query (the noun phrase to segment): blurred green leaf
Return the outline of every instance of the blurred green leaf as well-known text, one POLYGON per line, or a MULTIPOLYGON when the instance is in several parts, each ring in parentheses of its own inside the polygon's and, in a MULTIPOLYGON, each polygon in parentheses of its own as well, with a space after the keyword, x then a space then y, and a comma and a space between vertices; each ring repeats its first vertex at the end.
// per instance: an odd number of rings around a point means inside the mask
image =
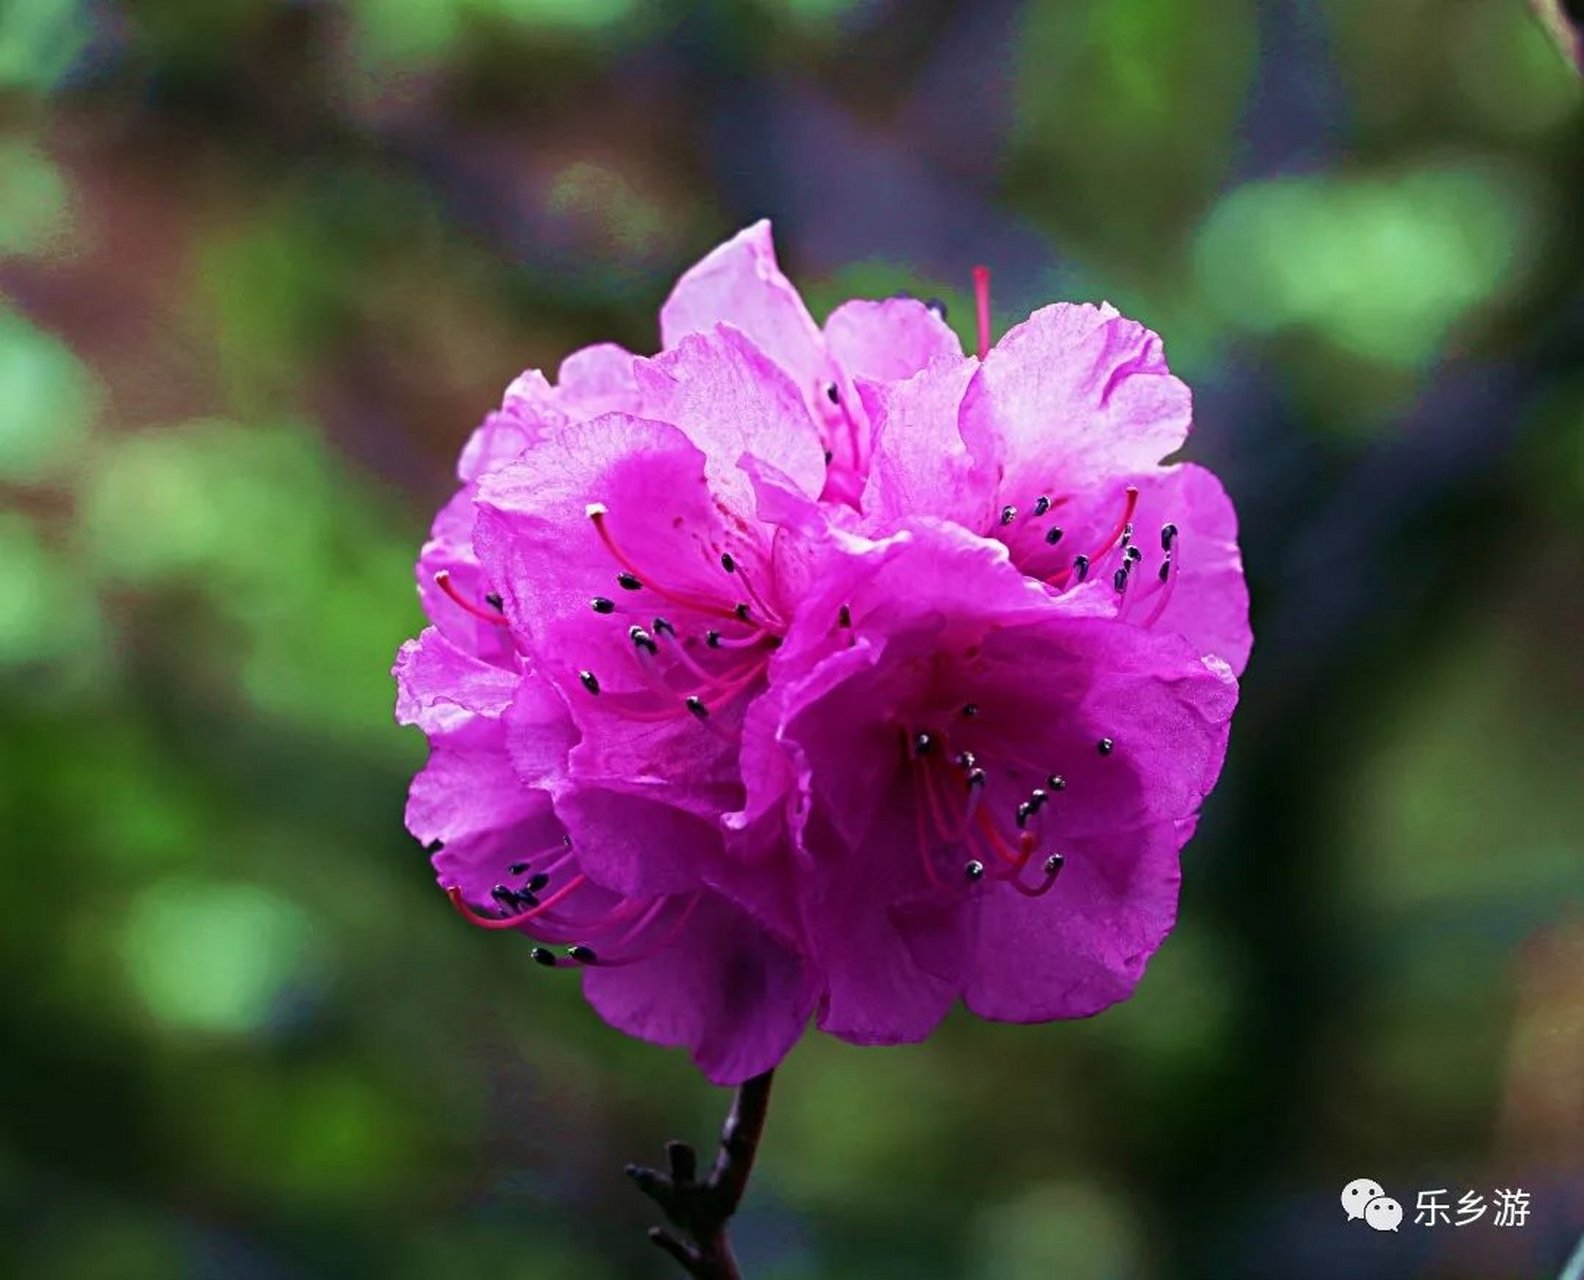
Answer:
POLYGON ((49 158, 22 140, 14 138, 0 138, 0 256, 34 254, 58 248, 69 242, 74 230, 70 197, 62 175, 49 158))
POLYGON ((1048 1280, 1052 1276, 1101 1277, 1129 1280, 1145 1274, 1142 1252, 1143 1230, 1129 1209, 1116 1196, 1091 1185, 1073 1182, 1035 1185, 1010 1202, 987 1206, 980 1210, 973 1225, 974 1245, 967 1274, 970 1280, 1048 1280))
POLYGON ((358 482, 326 454, 313 434, 299 427, 250 427, 201 421, 184 427, 123 438, 102 453, 83 493, 84 543, 90 561, 107 580, 152 588, 184 587, 202 594, 213 614, 234 628, 233 642, 207 654, 257 710, 318 732, 351 736, 373 749, 409 758, 412 744, 391 729, 392 684, 388 673, 398 644, 422 625, 411 580, 417 538, 396 532, 358 482))
POLYGON ((103 659, 101 618, 90 588, 76 565, 45 545, 31 522, 20 514, 0 511, 0 620, 0 670, 75 661, 82 675, 103 659))
POLYGON ((237 1035, 265 1030, 289 983, 306 979, 316 943, 307 917, 291 903, 261 886, 168 880, 155 883, 132 900, 122 949, 129 980, 153 1016, 176 1029, 237 1035))
POLYGON ((66 346, 0 305, 0 386, 5 388, 5 406, 0 411, 0 480, 36 483, 57 475, 77 456, 98 409, 99 395, 86 370, 66 346))
POLYGON ((1575 6, 1571 9, 1567 0, 1532 0, 1536 12, 1555 42, 1557 47, 1576 70, 1584 71, 1584 24, 1580 20, 1575 6))
POLYGON ((0 86, 45 91, 55 87, 80 55, 91 34, 92 26, 84 0, 9 0, 0 10, 0 86))
POLYGON ((1109 262, 1132 269, 1141 281, 1170 261, 1181 226, 1211 194, 1232 154, 1233 132, 1255 62, 1254 6, 1246 0, 1215 0, 1194 6, 1169 0, 1038 0, 1023 7, 1016 50, 1014 169, 1023 205, 1040 220, 1072 232, 1109 262))
POLYGON ((1324 338, 1343 350, 1389 365, 1415 367, 1434 357, 1456 324, 1519 283, 1534 259, 1538 229, 1537 198, 1516 174, 1471 160, 1410 169, 1398 175, 1292 177, 1245 184, 1224 197, 1201 227, 1195 249, 1196 272, 1206 300, 1229 325, 1255 334, 1300 329, 1324 338))

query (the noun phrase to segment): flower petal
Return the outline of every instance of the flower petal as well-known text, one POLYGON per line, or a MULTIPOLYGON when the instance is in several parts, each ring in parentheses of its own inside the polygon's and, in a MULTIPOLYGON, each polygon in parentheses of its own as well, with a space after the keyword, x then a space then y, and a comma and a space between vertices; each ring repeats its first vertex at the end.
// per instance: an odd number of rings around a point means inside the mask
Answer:
POLYGON ((1107 306, 1057 304, 1043 308, 1006 333, 986 358, 964 396, 961 421, 965 441, 980 463, 1000 467, 1009 477, 1024 473, 1032 486, 1055 484, 1070 491, 1116 476, 1146 471, 1183 444, 1190 428, 1191 406, 1188 388, 1168 372, 1158 336, 1107 306))
POLYGON ((736 1085, 779 1064, 802 1033, 817 991, 808 965, 751 919, 715 895, 706 893, 689 919, 685 935, 647 959, 624 967, 591 967, 584 972, 584 993, 598 1013, 615 1028, 657 1044, 686 1047, 703 1073, 717 1085, 736 1085))
POLYGON ((1195 817, 1127 831, 1064 841, 1065 864, 1054 887, 1044 896, 1031 899, 1001 885, 986 884, 977 901, 977 941, 963 997, 970 1011, 1000 1021, 1031 1022, 1089 1016, 1130 995, 1175 920, 1180 879, 1179 851, 1194 831, 1195 817))
POLYGON ((710 485, 716 496, 738 512, 752 511, 750 486, 738 465, 746 454, 762 459, 793 480, 807 495, 818 495, 825 481, 824 447, 801 392, 778 365, 740 331, 723 324, 706 333, 689 335, 657 358, 634 365, 645 418, 675 424, 703 453, 710 485))
POLYGON ((904 380, 939 358, 962 358, 961 342, 954 332, 936 312, 914 299, 894 298, 879 300, 851 300, 837 307, 827 319, 824 334, 829 354, 848 377, 880 381, 904 380))
POLYGON ((432 626, 401 646, 392 673, 398 685, 396 720, 402 724, 416 724, 430 736, 461 728, 477 716, 498 717, 513 700, 519 680, 517 673, 484 661, 461 648, 439 629, 432 626))
POLYGON ((620 894, 634 896, 670 895, 694 891, 703 883, 706 865, 720 859, 722 842, 719 826, 667 803, 663 795, 657 800, 641 795, 641 784, 631 784, 628 792, 597 786, 573 784, 562 789, 555 806, 573 839, 580 869, 598 884, 620 894))
POLYGON ((711 331, 723 322, 743 332, 788 374, 805 395, 829 378, 829 364, 821 335, 798 293, 777 266, 769 221, 759 221, 712 251, 682 276, 660 312, 662 344, 667 350, 678 346, 686 335, 711 331))
POLYGON ((873 428, 874 444, 861 504, 866 528, 879 533, 889 532, 901 522, 922 515, 955 521, 974 531, 987 526, 996 502, 995 473, 971 455, 958 429, 958 413, 965 390, 978 367, 974 360, 940 359, 905 380, 891 383, 861 382, 858 390, 873 428))
POLYGON ((570 760, 575 780, 665 801, 701 816, 740 806, 732 736, 756 678, 753 649, 710 649, 702 642, 709 629, 740 637, 755 630, 733 612, 743 575, 750 574, 774 598, 774 576, 764 573, 768 539, 756 523, 723 509, 706 486, 704 457, 676 426, 610 414, 540 442, 523 460, 482 480, 475 542, 486 571, 500 586, 507 615, 533 654, 538 669, 563 694, 582 737, 570 760), (604 506, 598 527, 588 513, 591 501, 604 506), (730 547, 734 569, 727 573, 720 557, 730 547), (616 550, 601 539, 604 527, 616 550))
POLYGON ((1136 624, 1150 618, 1153 629, 1175 632, 1185 637, 1200 653, 1222 659, 1237 676, 1242 674, 1253 642, 1248 620, 1249 596, 1237 539, 1237 516, 1222 484, 1211 472, 1195 464, 1181 464, 1135 480, 1140 493, 1135 519, 1145 556, 1143 582, 1153 591, 1160 554, 1159 530, 1169 521, 1178 527, 1172 547, 1176 578, 1170 595, 1158 615, 1147 594, 1133 603, 1124 616, 1136 624))

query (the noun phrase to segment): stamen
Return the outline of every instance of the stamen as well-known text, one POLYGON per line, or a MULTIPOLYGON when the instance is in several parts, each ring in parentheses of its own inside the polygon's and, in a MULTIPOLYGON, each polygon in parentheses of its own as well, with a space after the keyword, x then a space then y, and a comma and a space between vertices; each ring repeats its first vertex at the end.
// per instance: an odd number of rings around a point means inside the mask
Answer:
POLYGON ((971 883, 975 883, 981 880, 985 874, 985 865, 977 860, 971 860, 964 867, 965 878, 971 883))
POLYGON ((1013 850, 984 809, 980 807, 975 814, 978 825, 996 857, 1012 869, 1013 875, 1024 866, 1034 846, 1033 838, 1027 832, 1020 836, 1018 850, 1013 850))
POLYGON ((590 606, 596 614, 609 615, 615 611, 616 606, 614 601, 606 597, 597 596, 590 599, 590 606))
MULTIPOLYGON (((612 958, 599 957, 585 947, 588 958, 582 962, 602 968, 622 967, 650 958, 670 945, 686 924, 703 894, 695 891, 677 917, 653 944, 636 952, 612 958)), ((673 899, 669 897, 662 897, 649 907, 623 933, 613 945, 619 947, 631 941, 659 916, 673 899)))
POLYGON ((650 634, 641 627, 635 624, 629 628, 629 638, 636 648, 645 651, 652 656, 658 655, 658 646, 650 634))
POLYGON ((1049 497, 1045 495, 1041 495, 1036 500, 1032 509, 1032 515, 1035 517, 1041 517, 1049 511, 1052 505, 1049 497))
POLYGON ((1098 753, 1102 756, 1109 756, 1112 752, 1114 748, 1114 741, 1108 737, 1104 737, 1098 740, 1096 745, 1098 753))
POLYGON ((737 650, 754 648, 765 642, 778 640, 774 633, 762 628, 757 628, 746 636, 732 637, 723 637, 720 632, 716 631, 706 633, 706 643, 712 648, 723 650, 737 650), (711 635, 715 636, 713 642, 709 639, 711 635))
POLYGON ((1063 531, 1061 527, 1057 526, 1052 526, 1047 531, 1045 535, 1045 540, 1048 545, 1056 545, 1061 539, 1063 535, 1063 531))
POLYGON ((1178 527, 1173 523, 1166 523, 1161 530, 1161 543, 1163 551, 1169 552, 1178 533, 1178 527))
POLYGON ((781 623, 780 614, 771 607, 763 595, 757 588, 749 575, 741 571, 740 566, 735 573, 741 583, 747 596, 758 613, 773 623, 781 623))
POLYGON ((1135 486, 1128 486, 1126 490, 1125 506, 1122 515, 1101 546, 1088 555, 1077 556, 1070 570, 1059 571, 1044 580, 1049 586, 1063 586, 1070 575, 1076 574, 1078 583, 1084 581, 1091 562, 1098 560, 1123 538, 1124 533, 1131 535, 1131 521, 1138 501, 1139 491, 1135 486))
POLYGON ((1043 833, 1043 824, 1041 814, 1045 794, 1037 790, 1030 795, 1029 799, 1019 804, 1016 811, 1016 824, 1020 831, 1025 831, 1024 839, 1037 841, 1043 833))
POLYGON ((1138 502, 1139 492, 1136 487, 1129 485, 1125 491, 1125 505, 1123 514, 1101 547, 1091 557, 1096 559, 1103 555, 1120 539, 1125 537, 1130 540, 1132 528, 1131 520, 1138 502))
MULTIPOLYGON (((925 807, 915 802, 913 806, 916 838, 920 864, 931 887, 940 887, 940 880, 934 868, 930 842, 925 825, 925 807)), ((930 800, 930 808, 938 828, 940 819, 929 784, 927 765, 919 784, 930 800)), ((915 775, 920 769, 916 757, 912 762, 915 775)))
POLYGON ((912 742, 914 756, 923 756, 928 754, 932 751, 935 744, 935 737, 929 731, 922 731, 913 736, 912 742))
POLYGON ((1117 569, 1113 575, 1113 582, 1115 590, 1119 594, 1125 592, 1128 579, 1128 571, 1126 565, 1117 569))
MULTIPOLYGON (((1178 557, 1174 550, 1167 550, 1164 555, 1159 574, 1162 585, 1157 591, 1157 599, 1149 615, 1144 621, 1143 626, 1147 629, 1153 627, 1159 620, 1168 606, 1181 571, 1178 557)), ((1174 529, 1173 543, 1176 541, 1174 529)))
MULTIPOLYGON (((960 843, 964 836, 966 822, 953 822, 947 815, 948 802, 940 793, 936 783, 936 773, 929 763, 915 757, 913 762, 915 770, 919 775, 928 806, 930 816, 934 824, 937 835, 942 842, 949 844, 960 843)), ((970 796, 969 811, 974 807, 975 799, 970 796)))
POLYGON ((501 613, 488 610, 463 596, 454 584, 449 570, 440 570, 434 576, 434 584, 459 607, 481 621, 498 626, 506 626, 510 623, 501 613))
POLYGON ((723 552, 720 557, 722 567, 726 573, 730 574, 735 572, 736 568, 736 563, 732 555, 728 552, 723 552))
MULTIPOLYGON (((625 590, 634 591, 643 589, 646 585, 635 563, 616 542, 607 525, 608 510, 603 503, 592 503, 587 506, 586 511, 607 551, 622 568, 617 577, 618 584, 625 590)), ((656 594, 675 603, 716 616, 730 616, 718 603, 684 591, 675 591, 651 581, 646 586, 656 594)))
POLYGON ((977 717, 980 713, 981 709, 978 704, 970 702, 965 704, 961 709, 961 714, 965 717, 977 717))
POLYGON ((1011 882, 1014 888, 1025 896, 1036 898, 1042 896, 1052 888, 1064 865, 1064 856, 1056 853, 1049 856, 1043 864, 1044 880, 1036 886, 1028 886, 1020 878, 1014 877, 1011 882))
POLYGON ((943 321, 947 320, 948 314, 947 304, 941 299, 932 297, 925 302, 926 308, 934 313, 943 321))
MULTIPOLYGON (((697 679, 707 686, 716 686, 719 682, 718 678, 703 667, 688 653, 685 645, 668 625, 666 634, 673 644, 668 651, 697 679)), ((656 631, 661 630, 657 625, 656 631)))
POLYGON ((1010 525, 1016 518, 1017 514, 1017 508, 1012 505, 1006 505, 1001 509, 999 519, 1001 525, 1004 526, 1010 525))
POLYGON ((552 968, 559 967, 558 959, 552 951, 545 947, 535 945, 530 953, 532 959, 538 964, 552 968))
POLYGON ((593 695, 598 695, 600 691, 600 685, 598 679, 592 671, 586 669, 578 671, 578 678, 588 692, 593 695))
POLYGON ((970 824, 979 813, 983 799, 987 792, 986 777, 982 769, 975 768, 968 775, 968 795, 961 822, 958 839, 965 838, 970 824))
POLYGON ((1067 784, 1064 778, 1059 775, 1052 774, 1047 777, 1046 784, 1048 790, 1052 792, 1061 791, 1065 789, 1067 784))
POLYGON ((685 700, 687 708, 694 716, 701 720, 707 720, 710 714, 708 708, 697 695, 690 695, 685 700))
POLYGON ((840 403, 840 396, 839 389, 836 383, 832 382, 827 384, 826 389, 826 393, 828 398, 833 405, 840 403))
POLYGON ((566 948, 566 955, 575 962, 584 965, 597 963, 597 954, 590 948, 580 944, 574 944, 566 948))
POLYGON ((988 268, 982 265, 976 265, 972 272, 974 284, 976 307, 978 347, 978 358, 982 361, 987 357, 991 344, 990 285, 990 274, 988 268))
POLYGON ((460 886, 450 886, 444 890, 458 913, 475 926, 490 930, 505 930, 517 928, 536 919, 563 901, 586 883, 586 877, 580 873, 574 876, 554 894, 536 906, 515 915, 499 918, 480 915, 463 900, 463 892, 460 886))

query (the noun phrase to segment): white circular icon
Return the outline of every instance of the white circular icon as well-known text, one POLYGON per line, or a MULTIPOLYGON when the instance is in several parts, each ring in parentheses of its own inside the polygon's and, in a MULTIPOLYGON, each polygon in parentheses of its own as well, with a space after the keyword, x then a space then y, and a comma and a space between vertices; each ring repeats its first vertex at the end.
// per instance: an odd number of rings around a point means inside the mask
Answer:
POLYGON ((1364 1219, 1369 1226, 1378 1231, 1397 1231, 1403 1217, 1403 1209, 1399 1202, 1387 1196, 1381 1195, 1369 1201, 1364 1210, 1364 1219))
POLYGON ((1366 1207, 1371 1201, 1385 1196, 1385 1189, 1378 1183, 1366 1177, 1350 1182, 1342 1191, 1341 1202, 1349 1220, 1364 1218, 1366 1207))

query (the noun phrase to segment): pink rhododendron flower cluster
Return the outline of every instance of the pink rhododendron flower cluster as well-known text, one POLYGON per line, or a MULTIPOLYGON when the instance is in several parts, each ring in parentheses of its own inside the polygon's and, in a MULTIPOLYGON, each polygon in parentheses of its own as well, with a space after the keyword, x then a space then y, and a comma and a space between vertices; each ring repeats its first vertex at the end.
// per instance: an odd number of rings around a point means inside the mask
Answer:
POLYGON ((651 358, 600 345, 570 355, 553 385, 535 370, 520 377, 462 451, 459 492, 438 516, 417 575, 430 626, 397 657, 398 717, 429 735, 431 759, 413 783, 407 818, 458 908, 479 926, 528 934, 543 965, 580 968, 587 999, 615 1027, 660 1044, 686 1046, 711 1080, 734 1084, 776 1065, 809 1022, 857 1044, 923 1039, 958 999, 983 1017, 1024 1022, 1089 1015, 1128 995, 1175 919, 1181 849, 1220 770, 1250 635, 1233 510, 1214 476, 1193 464, 1161 464, 1189 434, 1189 391, 1167 369, 1157 336, 1105 306, 1046 306, 975 358, 932 309, 908 298, 844 303, 820 329, 778 267, 762 222, 714 251, 682 278, 661 313, 662 352, 651 358))

